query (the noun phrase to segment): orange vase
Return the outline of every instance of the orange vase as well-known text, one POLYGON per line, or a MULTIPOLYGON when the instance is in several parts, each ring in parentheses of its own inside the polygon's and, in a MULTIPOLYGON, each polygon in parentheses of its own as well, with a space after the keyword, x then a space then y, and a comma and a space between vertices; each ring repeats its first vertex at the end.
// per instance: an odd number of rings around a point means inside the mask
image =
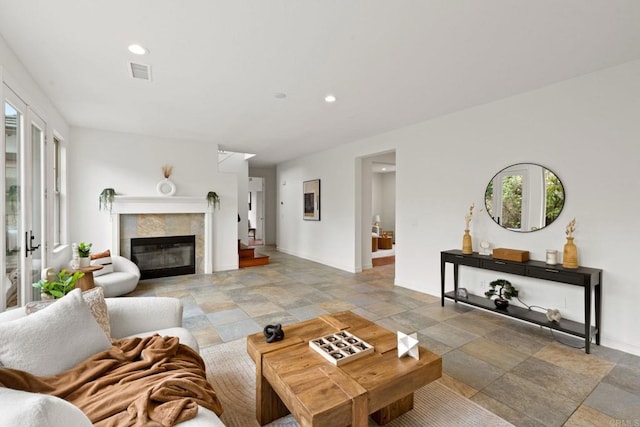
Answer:
POLYGON ((463 234, 462 247, 462 253, 465 254, 471 254, 473 253, 472 248, 472 239, 468 229, 466 229, 464 235, 463 234))
POLYGON ((578 268, 578 251, 576 246, 573 241, 575 239, 572 237, 567 237, 567 241, 564 246, 563 251, 563 267, 568 268, 574 269, 578 268))

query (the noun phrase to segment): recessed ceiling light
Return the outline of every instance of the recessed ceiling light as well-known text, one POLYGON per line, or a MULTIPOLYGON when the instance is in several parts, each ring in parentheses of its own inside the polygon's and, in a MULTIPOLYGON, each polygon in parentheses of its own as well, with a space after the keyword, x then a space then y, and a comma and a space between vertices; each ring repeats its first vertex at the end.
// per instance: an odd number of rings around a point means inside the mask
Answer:
POLYGON ((385 167, 384 167, 380 170, 385 171, 388 169, 385 167))
POLYGON ((336 101, 337 99, 335 95, 329 94, 325 96, 325 102, 330 103, 332 103, 336 101))
POLYGON ((140 45, 136 44, 132 44, 128 46, 128 50, 132 53, 138 55, 144 55, 148 53, 148 52, 149 51, 140 45))

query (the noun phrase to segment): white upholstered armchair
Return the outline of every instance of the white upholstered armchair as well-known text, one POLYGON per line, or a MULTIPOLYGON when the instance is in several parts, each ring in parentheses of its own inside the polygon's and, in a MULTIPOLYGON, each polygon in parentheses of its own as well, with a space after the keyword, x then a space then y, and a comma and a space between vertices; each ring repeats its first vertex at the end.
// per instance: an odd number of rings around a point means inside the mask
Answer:
POLYGON ((103 270, 94 271, 94 284, 103 288, 105 297, 113 297, 123 295, 133 291, 137 286, 140 276, 140 272, 136 264, 128 259, 121 256, 110 256, 112 269, 103 264, 103 270))

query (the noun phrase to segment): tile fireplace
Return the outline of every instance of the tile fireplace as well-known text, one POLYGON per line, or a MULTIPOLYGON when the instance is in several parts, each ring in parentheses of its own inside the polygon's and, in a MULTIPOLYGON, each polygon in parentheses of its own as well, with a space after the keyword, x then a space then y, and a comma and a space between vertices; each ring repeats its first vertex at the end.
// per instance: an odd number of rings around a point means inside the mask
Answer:
POLYGON ((141 279, 164 277, 191 274, 196 274, 196 235, 187 235, 185 236, 146 237, 130 239, 131 259, 139 268, 141 273, 141 279))
POLYGON ((132 259, 133 255, 130 250, 130 240, 134 238, 161 237, 195 235, 195 273, 199 274, 203 273, 208 274, 213 272, 213 210, 208 205, 205 198, 185 197, 176 196, 170 197, 116 196, 113 205, 111 214, 112 232, 112 253, 132 259))

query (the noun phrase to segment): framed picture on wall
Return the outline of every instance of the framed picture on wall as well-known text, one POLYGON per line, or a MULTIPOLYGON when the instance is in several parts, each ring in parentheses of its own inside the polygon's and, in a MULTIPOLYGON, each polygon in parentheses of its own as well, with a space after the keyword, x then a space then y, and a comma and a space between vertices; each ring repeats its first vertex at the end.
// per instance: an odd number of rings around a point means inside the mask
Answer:
POLYGON ((303 184, 303 219, 305 220, 320 221, 320 179, 314 179, 316 180, 305 181, 303 184))

